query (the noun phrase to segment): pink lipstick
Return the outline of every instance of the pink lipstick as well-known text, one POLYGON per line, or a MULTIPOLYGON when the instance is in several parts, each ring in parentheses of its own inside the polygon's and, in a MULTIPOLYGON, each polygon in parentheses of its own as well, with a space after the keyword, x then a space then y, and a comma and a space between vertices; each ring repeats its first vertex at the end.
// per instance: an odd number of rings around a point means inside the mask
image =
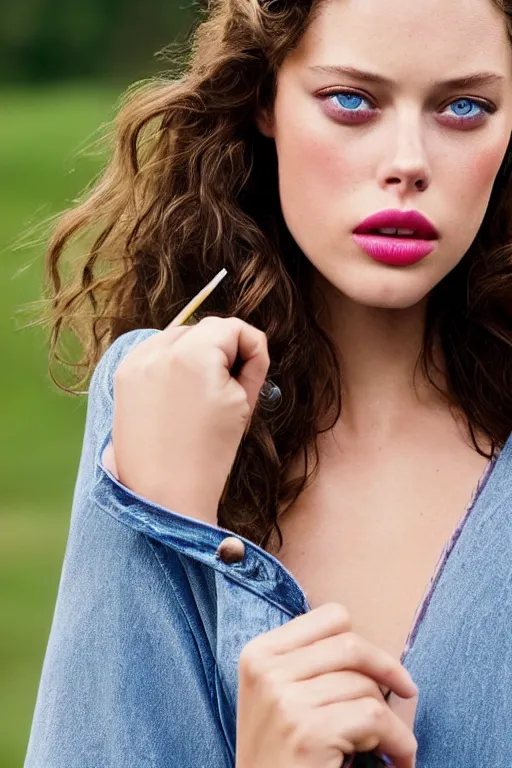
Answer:
POLYGON ((375 260, 393 266, 407 266, 418 262, 430 254, 435 248, 439 233, 429 220, 417 211, 385 210, 372 215, 360 223, 353 233, 354 241, 375 260))

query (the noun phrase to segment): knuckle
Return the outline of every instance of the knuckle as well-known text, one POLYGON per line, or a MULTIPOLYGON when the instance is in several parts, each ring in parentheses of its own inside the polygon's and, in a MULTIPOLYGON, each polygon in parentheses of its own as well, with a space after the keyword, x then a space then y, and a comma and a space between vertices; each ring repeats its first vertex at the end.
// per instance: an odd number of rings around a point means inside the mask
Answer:
POLYGON ((371 730, 376 730, 381 726, 387 714, 387 706, 373 697, 367 697, 362 700, 364 708, 364 718, 371 730))
POLYGON ((265 332, 260 330, 256 330, 257 338, 263 350, 268 353, 268 340, 267 336, 265 332))
POLYGON ((183 353, 183 351, 179 348, 171 347, 167 353, 167 359, 169 364, 173 367, 177 365, 182 361, 187 358, 187 352, 183 353))
POLYGON ((251 407, 247 399, 246 395, 237 405, 239 410, 239 414, 240 424, 244 425, 248 424, 251 414, 251 407))
POLYGON ((126 357, 117 367, 114 372, 112 378, 114 386, 124 383, 131 375, 131 362, 126 357))
POLYGON ((404 735, 400 739, 400 743, 402 747, 404 756, 409 757, 409 756, 414 757, 416 756, 418 749, 418 742, 415 736, 413 731, 408 728, 404 724, 404 735))
POLYGON ((318 731, 313 725, 313 718, 309 717, 295 717, 288 725, 288 731, 287 735, 290 741, 293 755, 297 759, 304 758, 315 750, 318 740, 318 731))
POLYGON ((151 373, 162 359, 162 354, 158 354, 153 348, 145 349, 134 349, 124 357, 115 370, 113 376, 114 383, 131 381, 134 377, 151 373))
POLYGON ((366 675, 360 674, 357 691, 360 698, 367 697, 372 697, 378 700, 382 700, 383 695, 380 687, 374 679, 366 675))
POLYGON ((382 676, 388 678, 388 679, 395 675, 402 675, 404 670, 401 670, 401 665, 396 661, 390 658, 385 657, 380 664, 382 676))
POLYGON ((357 663, 360 662, 362 657, 360 639, 356 633, 349 631, 351 632, 344 632, 341 638, 343 653, 347 660, 353 663, 357 663))
POLYGON ((329 614, 335 626, 339 628, 339 631, 350 629, 351 625, 351 619, 348 610, 341 603, 331 602, 332 603, 327 603, 325 607, 329 614))
POLYGON ((379 736, 375 735, 370 735, 357 742, 357 745, 354 745, 354 751, 363 752, 371 752, 377 748, 380 744, 380 740, 379 736))
POLYGON ((255 326, 244 322, 244 325, 248 330, 257 343, 264 349, 268 349, 268 340, 266 332, 255 326))
POLYGON ((215 315, 210 315, 201 319, 197 324, 197 326, 212 326, 217 325, 225 320, 225 319, 215 315))
POLYGON ((263 347, 262 354, 261 356, 264 364, 267 370, 269 369, 271 361, 270 356, 268 351, 268 347, 263 347))
POLYGON ((260 672, 260 679, 268 698, 280 708, 288 705, 290 702, 285 692, 282 675, 278 669, 268 667, 260 672))
POLYGON ((151 350, 145 356, 141 357, 138 362, 137 367, 140 372, 144 374, 150 373, 155 368, 158 363, 162 358, 162 356, 157 354, 155 351, 151 350))
POLYGON ((242 650, 239 659, 239 670, 249 682, 255 683, 261 679, 267 670, 267 666, 263 658, 265 658, 259 645, 255 640, 251 640, 242 650))
POLYGON ((399 745, 397 752, 402 758, 415 760, 418 750, 418 742, 414 735, 410 730, 400 736, 399 745))
POLYGON ((240 391, 238 391, 238 398, 236 402, 240 410, 242 417, 243 421, 247 420, 250 416, 252 411, 251 406, 247 394, 244 389, 240 387, 240 391))
POLYGON ((232 387, 230 394, 230 403, 244 410, 246 405, 250 412, 250 406, 248 401, 247 394, 242 387, 232 387))
POLYGON ((289 688, 278 683, 275 679, 268 692, 270 701, 275 715, 282 731, 289 734, 295 732, 299 726, 299 721, 296 703, 289 688))
POLYGON ((194 346, 186 345, 177 345, 169 348, 166 357, 168 364, 175 370, 183 370, 191 366, 192 361, 195 359, 194 346))

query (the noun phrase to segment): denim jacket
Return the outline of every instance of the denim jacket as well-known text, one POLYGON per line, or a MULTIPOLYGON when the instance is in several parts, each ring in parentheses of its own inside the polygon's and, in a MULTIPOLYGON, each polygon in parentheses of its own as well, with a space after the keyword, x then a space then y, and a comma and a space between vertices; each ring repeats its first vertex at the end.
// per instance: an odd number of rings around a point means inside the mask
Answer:
MULTIPOLYGON (((123 334, 105 352, 91 379, 84 439, 73 500, 69 532, 55 609, 39 686, 24 768, 234 768, 238 664, 240 652, 248 641, 310 610, 305 594, 289 572, 274 557, 241 536, 243 559, 219 557, 219 548, 233 533, 177 514, 130 492, 101 464, 101 456, 111 436, 113 408, 113 374, 124 355, 138 343, 159 331, 148 329, 123 334)), ((414 731, 419 745, 417 768, 512 768, 512 441, 510 437, 438 573, 430 598, 402 662, 420 689, 414 731)))

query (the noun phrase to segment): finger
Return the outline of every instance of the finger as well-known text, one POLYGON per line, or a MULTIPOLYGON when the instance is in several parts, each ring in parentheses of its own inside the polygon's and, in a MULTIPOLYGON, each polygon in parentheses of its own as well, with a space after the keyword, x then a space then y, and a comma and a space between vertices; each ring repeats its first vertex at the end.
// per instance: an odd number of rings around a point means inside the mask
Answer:
MULTIPOLYGON (((414 732, 415 723, 418 701, 418 695, 410 699, 403 699, 392 693, 388 701, 388 705, 392 711, 410 730, 414 732)), ((380 749, 378 754, 384 754, 380 749)))
POLYGON ((409 698, 416 695, 418 691, 407 670, 392 656, 360 636, 352 632, 346 632, 341 634, 325 638, 309 646, 292 651, 279 659, 280 669, 284 680, 295 681, 346 669, 359 672, 372 678, 377 684, 387 686, 399 696, 409 698))
POLYGON ((312 712, 312 720, 311 727, 314 733, 316 728, 325 736, 326 730, 332 734, 333 743, 338 744, 342 754, 352 754, 356 752, 368 752, 377 750, 392 759, 396 768, 414 768, 417 749, 417 741, 413 733, 391 710, 388 706, 377 701, 372 696, 346 702, 336 703, 312 712))
MULTIPOLYGON (((244 363, 239 374, 236 378, 244 389, 252 412, 254 408, 266 375, 269 365, 269 361, 265 334, 238 318, 222 318, 211 316, 204 319, 194 327, 194 344, 198 350, 202 345, 205 349, 214 347, 222 352, 224 356, 224 366, 226 374, 226 382, 231 379, 230 372, 238 355, 244 363)), ((182 346, 189 340, 183 340, 182 346)))
POLYGON ((339 603, 326 603, 318 608, 295 618, 291 621, 259 637, 254 641, 270 652, 278 655, 287 653, 331 636, 351 630, 351 620, 347 609, 339 603))
MULTIPOLYGON (((168 344, 169 341, 173 342, 180 338, 188 332, 192 330, 197 326, 194 325, 184 325, 180 326, 168 326, 158 335, 164 338, 159 342, 168 344)), ((154 336, 150 338, 157 338, 154 336)))
POLYGON ((405 699, 401 698, 395 694, 391 694, 388 701, 388 705, 395 714, 412 730, 414 727, 418 703, 419 700, 417 695, 410 699, 405 699))
POLYGON ((185 328, 190 328, 195 327, 199 323, 192 323, 187 326, 187 321, 180 322, 178 325, 176 322, 176 316, 168 324, 168 325, 163 328, 163 332, 167 333, 168 332, 174 329, 185 328))
POLYGON ((333 703, 366 697, 373 697, 385 704, 384 697, 377 684, 367 676, 357 672, 345 670, 346 671, 322 675, 292 684, 292 690, 296 690, 296 700, 304 703, 311 707, 326 706, 333 703))
POLYGON ((165 349, 167 349, 192 330, 195 326, 181 326, 177 327, 169 327, 150 336, 131 350, 126 357, 135 360, 146 358, 147 355, 154 352, 158 354, 165 349))
POLYGON ((253 412, 270 365, 270 360, 268 352, 267 339, 264 333, 257 331, 254 333, 248 333, 242 327, 238 342, 238 353, 244 362, 239 374, 236 379, 246 392, 251 411, 251 417, 253 412))

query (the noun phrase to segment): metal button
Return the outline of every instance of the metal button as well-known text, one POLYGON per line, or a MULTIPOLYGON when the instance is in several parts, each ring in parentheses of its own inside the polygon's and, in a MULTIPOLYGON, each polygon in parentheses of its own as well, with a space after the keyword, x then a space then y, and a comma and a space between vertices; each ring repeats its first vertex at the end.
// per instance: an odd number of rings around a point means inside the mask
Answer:
POLYGON ((219 546, 216 553, 217 558, 228 564, 240 562, 243 560, 245 553, 245 546, 244 542, 237 538, 233 537, 226 537, 219 546))

